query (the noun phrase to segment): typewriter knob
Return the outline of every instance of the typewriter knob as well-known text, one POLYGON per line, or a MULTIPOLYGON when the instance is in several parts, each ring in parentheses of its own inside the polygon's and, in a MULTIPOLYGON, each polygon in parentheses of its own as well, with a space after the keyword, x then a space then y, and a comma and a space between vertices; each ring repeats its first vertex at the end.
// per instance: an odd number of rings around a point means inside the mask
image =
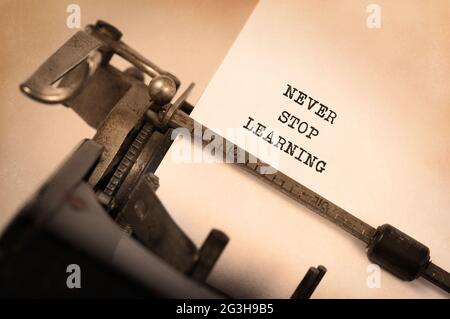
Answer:
POLYGON ((153 101, 160 106, 163 106, 169 103, 175 95, 177 89, 175 81, 170 77, 166 75, 159 75, 152 79, 149 84, 149 94, 152 100, 153 101))

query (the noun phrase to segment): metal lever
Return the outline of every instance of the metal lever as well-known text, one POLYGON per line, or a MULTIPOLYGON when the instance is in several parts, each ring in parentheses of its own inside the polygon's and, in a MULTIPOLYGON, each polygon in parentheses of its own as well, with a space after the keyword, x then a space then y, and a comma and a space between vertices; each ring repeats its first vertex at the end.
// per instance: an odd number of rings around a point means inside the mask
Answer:
POLYGON ((82 89, 86 83, 90 75, 94 73, 100 62, 108 63, 113 53, 117 54, 148 75, 153 78, 163 75, 171 78, 178 89, 180 83, 179 79, 170 73, 162 69, 144 57, 120 40, 121 32, 111 25, 103 21, 99 21, 94 25, 88 26, 85 31, 79 31, 71 38, 46 61, 27 81, 20 85, 21 91, 31 98, 43 103, 52 104, 62 103, 76 96, 82 89), (57 85, 62 78, 71 71, 76 71, 76 76, 69 86, 61 87, 57 85))
POLYGON ((21 91, 31 98, 41 102, 50 104, 61 103, 69 99, 79 93, 88 79, 89 75, 93 73, 99 62, 98 55, 93 53, 102 46, 102 42, 83 31, 79 31, 71 38, 46 61, 27 81, 20 85, 21 91), (76 68, 78 69, 79 79, 75 82, 67 87, 58 87, 54 85, 67 74, 76 68))
POLYGON ((327 270, 324 266, 319 265, 318 267, 310 267, 308 271, 296 289, 290 299, 309 299, 322 279, 325 274, 327 270))

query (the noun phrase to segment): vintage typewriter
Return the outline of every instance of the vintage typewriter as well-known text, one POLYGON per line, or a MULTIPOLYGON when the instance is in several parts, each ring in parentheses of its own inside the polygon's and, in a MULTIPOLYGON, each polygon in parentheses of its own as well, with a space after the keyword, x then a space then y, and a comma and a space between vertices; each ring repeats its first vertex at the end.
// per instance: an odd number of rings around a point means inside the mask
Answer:
MULTIPOLYGON (((189 115, 195 107, 185 100, 193 88, 192 84, 175 99, 181 83, 177 77, 157 66, 121 41, 122 33, 116 28, 102 20, 78 32, 50 57, 20 88, 29 97, 46 104, 62 104, 73 109, 84 121, 97 130, 94 138, 85 140, 17 215, 0 239, 0 281, 3 295, 11 297, 127 297, 216 298, 232 297, 207 284, 206 279, 225 248, 229 239, 222 231, 213 229, 200 247, 196 247, 187 234, 177 225, 156 195, 159 181, 154 173, 173 142, 174 130, 181 127, 193 133, 196 124, 189 115), (68 289, 65 277, 68 264, 77 264, 83 271, 83 289, 68 289), (114 53, 130 63, 130 67, 122 72, 109 63, 114 53)), ((450 288, 450 274, 430 261, 430 253, 427 247, 388 224, 374 228, 280 172, 268 170, 266 164, 234 146, 223 150, 224 154, 235 156, 244 154, 245 162, 237 164, 251 175, 255 176, 334 223, 367 244, 369 259, 403 280, 411 281, 421 276, 448 292, 450 288)), ((326 272, 325 266, 310 267, 291 298, 309 298, 326 272)))
MULTIPOLYGON (((97 130, 94 138, 83 140, 73 153, 17 215, 0 239, 0 284, 3 297, 161 297, 184 298, 222 298, 230 296, 207 284, 206 279, 229 241, 228 236, 220 230, 212 229, 201 247, 197 247, 185 232, 177 225, 156 195, 160 180, 153 174, 173 142, 173 125, 169 121, 178 109, 186 117, 194 108, 185 100, 193 84, 176 101, 172 101, 181 83, 177 77, 161 69, 121 41, 122 32, 102 20, 78 32, 50 57, 20 88, 28 96, 40 102, 50 104, 60 103, 73 109, 84 121, 97 130), (69 289, 65 279, 69 265, 75 265, 82 270, 82 289, 69 289), (115 53, 130 62, 130 67, 123 72, 111 65, 110 60, 115 53)), ((309 298, 327 270, 320 266, 310 268, 293 294, 292 298, 309 298)))

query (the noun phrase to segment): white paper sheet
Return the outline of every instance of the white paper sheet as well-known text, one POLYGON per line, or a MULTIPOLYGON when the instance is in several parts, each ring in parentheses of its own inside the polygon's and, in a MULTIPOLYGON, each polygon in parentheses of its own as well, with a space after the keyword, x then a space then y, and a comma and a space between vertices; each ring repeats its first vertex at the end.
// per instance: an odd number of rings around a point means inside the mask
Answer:
MULTIPOLYGON (((255 120, 249 126, 255 128, 258 121, 266 126, 266 133, 273 129, 280 135, 317 158, 311 168, 283 151, 278 151, 277 166, 280 170, 375 227, 385 223, 392 224, 430 247, 433 260, 442 267, 450 269, 449 245, 450 241, 448 208, 450 204, 449 145, 450 94, 448 88, 450 81, 450 49, 446 36, 450 33, 445 2, 429 4, 418 1, 400 2, 378 1, 382 11, 382 28, 370 29, 366 24, 368 3, 351 1, 262 1, 257 7, 198 103, 192 115, 195 119, 214 130, 222 133, 231 128, 238 128, 255 141, 262 139, 244 128, 249 116, 255 120), (283 111, 295 116, 309 128, 301 133, 278 120, 283 111), (293 101, 299 96, 299 91, 304 93, 303 106, 293 101), (316 165, 320 160, 327 163, 320 172, 316 165), (291 98, 288 85, 298 89, 291 98)), ((222 229, 231 236, 231 241, 209 280, 237 297, 289 297, 309 266, 324 264, 329 270, 314 297, 447 297, 422 279, 412 283, 403 282, 382 271, 380 288, 370 288, 367 282, 373 279, 373 269, 369 267, 363 244, 325 220, 230 165, 208 164, 178 164, 170 152, 157 172, 163 182, 159 194, 175 217, 200 244, 211 227, 222 229)))

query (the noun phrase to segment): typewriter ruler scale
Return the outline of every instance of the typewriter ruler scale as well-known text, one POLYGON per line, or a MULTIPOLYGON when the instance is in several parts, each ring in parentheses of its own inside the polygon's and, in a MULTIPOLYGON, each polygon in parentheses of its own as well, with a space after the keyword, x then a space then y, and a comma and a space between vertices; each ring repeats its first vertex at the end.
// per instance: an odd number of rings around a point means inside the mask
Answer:
MULTIPOLYGON (((88 26, 85 31, 79 31, 24 83, 21 88, 24 93, 35 100, 46 103, 65 103, 72 108, 92 126, 97 128, 97 133, 93 140, 102 145, 112 145, 116 148, 107 149, 89 179, 90 185, 97 185, 119 152, 119 147, 127 136, 129 130, 140 127, 133 142, 125 153, 115 171, 101 193, 103 204, 109 201, 123 184, 133 165, 136 157, 142 150, 144 140, 154 131, 166 133, 173 129, 184 128, 194 136, 203 140, 203 133, 208 129, 197 122, 187 114, 194 108, 186 100, 193 87, 193 83, 173 102, 175 96, 180 86, 180 82, 174 75, 161 69, 132 49, 120 40, 122 34, 115 27, 103 22, 99 22, 94 26, 88 26), (122 78, 129 78, 131 73, 118 71, 108 64, 113 54, 117 54, 132 64, 136 72, 133 76, 139 79, 139 84, 131 87, 119 102, 110 103, 114 106, 102 107, 106 100, 111 99, 117 92, 111 89, 106 82, 111 81, 121 82, 122 78), (111 107, 129 113, 131 119, 124 120, 119 111, 112 116, 111 107), (148 85, 144 84, 144 73, 152 79, 148 85), (85 95, 77 101, 77 95, 82 89, 85 95), (90 84, 88 81, 92 74, 98 75, 90 84), (64 86, 59 87, 53 86, 59 79, 64 86), (106 116, 109 121, 106 125, 101 124, 106 116), (107 94, 103 95, 97 86, 104 89, 107 94), (131 127, 125 130, 124 122, 131 127), (76 108, 80 104, 84 109, 76 108), (127 102, 121 103, 126 98, 127 102)), ((444 290, 450 293, 450 274, 430 261, 430 249, 389 224, 375 228, 334 204, 281 172, 272 169, 265 163, 230 143, 221 143, 232 146, 223 148, 223 155, 231 158, 233 163, 321 216, 327 219, 366 244, 369 259, 402 280, 409 281, 422 277, 444 290)))

